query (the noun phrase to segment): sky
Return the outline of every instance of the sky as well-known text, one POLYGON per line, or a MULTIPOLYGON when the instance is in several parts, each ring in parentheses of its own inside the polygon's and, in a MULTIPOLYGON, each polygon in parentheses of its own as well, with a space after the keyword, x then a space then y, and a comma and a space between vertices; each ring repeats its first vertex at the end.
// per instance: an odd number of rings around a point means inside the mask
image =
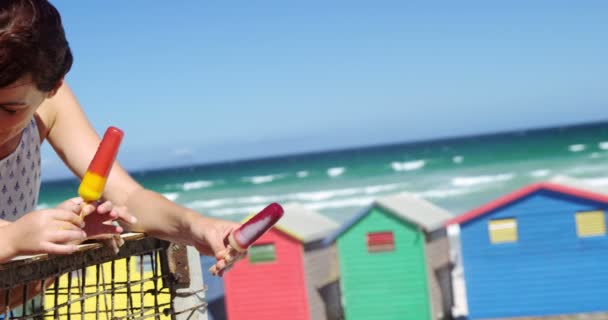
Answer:
MULTIPOLYGON (((99 135, 111 124, 125 130, 125 138, 118 159, 129 170, 167 167, 447 137, 608 120, 608 41, 608 1, 529 1, 318 1, 200 1, 101 0, 91 1, 51 0, 60 12, 76 60, 67 79, 99 135)), ((43 150, 43 179, 70 175, 48 145, 43 150)))

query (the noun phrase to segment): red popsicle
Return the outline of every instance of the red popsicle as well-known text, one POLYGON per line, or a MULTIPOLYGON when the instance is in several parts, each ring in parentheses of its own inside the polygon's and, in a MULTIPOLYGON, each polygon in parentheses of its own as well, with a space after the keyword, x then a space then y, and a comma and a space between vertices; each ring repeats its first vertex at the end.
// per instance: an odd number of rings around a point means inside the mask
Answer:
POLYGON ((250 246, 276 223, 283 215, 283 209, 278 203, 272 203, 258 213, 229 235, 228 239, 230 246, 239 252, 245 252, 249 246, 250 246))

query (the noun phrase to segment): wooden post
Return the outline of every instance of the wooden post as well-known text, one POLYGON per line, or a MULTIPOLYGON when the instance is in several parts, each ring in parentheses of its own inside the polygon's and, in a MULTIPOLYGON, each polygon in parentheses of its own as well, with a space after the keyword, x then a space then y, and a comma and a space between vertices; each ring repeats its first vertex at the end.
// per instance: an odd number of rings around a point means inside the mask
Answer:
POLYGON ((187 262, 189 274, 189 282, 188 286, 177 288, 173 303, 176 314, 176 320, 207 320, 207 304, 205 301, 205 292, 206 288, 203 282, 200 254, 194 247, 188 246, 187 249, 187 262))

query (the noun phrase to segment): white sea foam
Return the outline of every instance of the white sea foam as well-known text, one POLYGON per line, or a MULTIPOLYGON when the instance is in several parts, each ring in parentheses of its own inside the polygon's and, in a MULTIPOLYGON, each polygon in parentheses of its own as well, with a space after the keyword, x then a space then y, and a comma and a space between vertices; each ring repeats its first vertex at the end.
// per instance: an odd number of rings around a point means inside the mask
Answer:
POLYGON ((454 156, 452 159, 453 162, 457 164, 459 164, 463 162, 464 161, 464 157, 459 155, 458 156, 454 156))
POLYGON ((599 149, 604 150, 608 150, 608 141, 604 141, 606 142, 602 142, 598 143, 598 145, 599 149))
POLYGON ((179 193, 162 193, 162 195, 166 198, 171 201, 174 201, 178 199, 179 197, 179 193))
POLYGON ((537 178, 545 177, 549 175, 551 172, 551 170, 547 169, 537 169, 539 170, 535 170, 531 172, 530 171, 530 176, 537 178))
POLYGON ((181 188, 185 191, 201 189, 210 187, 214 185, 214 181, 198 180, 200 181, 187 182, 183 183, 181 188))
POLYGON ((298 171, 296 174, 298 178, 304 178, 309 176, 309 172, 307 171, 298 171))
POLYGON ((474 192, 475 190, 471 188, 457 188, 455 189, 433 189, 421 192, 416 192, 415 194, 420 197, 428 199, 440 199, 444 198, 460 196, 474 192))
POLYGON ((416 161, 402 162, 393 162, 392 161, 391 166, 393 170, 398 172, 405 171, 411 171, 420 169, 424 167, 427 161, 423 160, 414 160, 416 161))
MULTIPOLYGON (((352 207, 362 207, 370 204, 377 198, 373 197, 353 197, 349 198, 339 199, 334 200, 313 202, 311 203, 303 203, 302 205, 312 210, 337 209, 352 207)), ((244 206, 240 207, 228 207, 208 210, 209 214, 217 216, 236 215, 244 215, 257 212, 263 208, 263 206, 244 206)))
POLYGON ((387 184, 385 185, 380 185, 368 186, 364 188, 364 192, 367 194, 373 194, 390 191, 396 190, 402 186, 402 184, 387 184))
POLYGON ((254 195, 252 196, 236 198, 234 202, 241 204, 262 204, 270 202, 271 202, 278 197, 266 196, 254 195))
POLYGON ((364 187, 356 188, 332 189, 323 190, 307 192, 301 192, 283 195, 276 198, 283 198, 287 200, 300 201, 319 201, 328 200, 333 198, 351 196, 362 194, 370 195, 385 192, 396 190, 406 185, 404 184, 386 184, 382 185, 373 185, 364 187))
POLYGON ((598 178, 593 178, 581 179, 582 181, 590 186, 594 187, 607 186, 608 186, 608 177, 596 177, 598 178))
POLYGON ((599 152, 592 152, 589 156, 589 158, 594 159, 600 158, 601 156, 599 152))
POLYGON ((451 180, 451 185, 459 187, 468 187, 483 184, 488 184, 498 182, 502 182, 510 180, 514 178, 516 174, 510 173, 504 173, 506 174, 488 175, 477 176, 465 177, 456 177, 451 180))
POLYGON ((209 200, 199 200, 188 203, 184 205, 192 209, 203 209, 214 208, 224 206, 232 203, 233 201, 234 200, 226 199, 213 199, 209 200))
POLYGON ((208 211, 210 215, 216 216, 239 215, 246 215, 259 212, 264 207, 262 206, 251 206, 247 207, 232 207, 217 209, 213 209, 208 211))
POLYGON ((362 192, 362 189, 358 188, 347 188, 345 189, 334 189, 324 190, 309 192, 303 192, 288 194, 284 197, 289 200, 300 201, 320 201, 330 199, 336 197, 340 197, 354 195, 362 192))
POLYGON ((46 203, 39 203, 38 205, 37 203, 36 210, 40 210, 49 208, 49 205, 46 203))
POLYGON ((608 165, 604 164, 598 164, 596 165, 587 165, 577 166, 573 168, 569 169, 565 171, 565 174, 570 175, 592 174, 602 174, 608 171, 608 165))
POLYGON ((360 207, 368 205, 372 203, 376 199, 373 197, 355 197, 349 198, 336 200, 316 202, 314 203, 305 204, 306 207, 312 210, 334 209, 338 209, 348 207, 360 207))
POLYGON ((245 177, 241 179, 244 181, 249 182, 253 184, 263 184, 271 182, 281 178, 285 177, 285 174, 275 174, 271 175, 257 176, 245 177))
MULTIPOLYGON (((201 200, 189 203, 187 206, 194 209, 204 209, 206 213, 217 216, 238 215, 245 215, 257 212, 263 208, 267 203, 274 201, 298 201, 304 206, 312 210, 324 210, 339 209, 353 207, 363 207, 369 205, 380 196, 382 192, 398 192, 406 184, 389 184, 385 185, 379 185, 356 188, 332 189, 310 192, 302 192, 279 195, 241 197, 206 200, 201 200)), ((439 199, 451 197, 456 197, 475 192, 480 188, 466 187, 457 187, 459 188, 433 189, 414 193, 418 196, 429 199, 439 199)))
POLYGON ((327 175, 331 177, 336 177, 341 175, 344 174, 344 173, 346 169, 343 167, 335 167, 327 169, 327 175))
POLYGON ((374 185, 354 188, 332 189, 304 192, 269 195, 255 195, 244 197, 220 198, 205 200, 199 200, 188 203, 184 205, 192 209, 200 209, 223 215, 230 214, 239 214, 250 213, 256 209, 261 209, 257 205, 265 205, 273 201, 282 202, 295 201, 306 205, 311 203, 316 204, 320 203, 320 206, 339 206, 345 204, 340 201, 346 201, 346 203, 359 203, 359 197, 366 198, 361 202, 368 203, 366 196, 377 195, 398 190, 407 184, 401 183, 396 183, 394 184, 374 185), (329 200, 329 204, 325 203, 329 200))
POLYGON ((586 149, 586 145, 582 144, 574 144, 572 145, 571 145, 567 148, 572 152, 580 152, 585 150, 586 149))
POLYGON ((164 185, 164 189, 172 190, 177 189, 179 189, 185 191, 194 190, 211 187, 217 183, 213 181, 202 180, 198 180, 196 181, 189 181, 181 183, 173 184, 168 184, 164 185))

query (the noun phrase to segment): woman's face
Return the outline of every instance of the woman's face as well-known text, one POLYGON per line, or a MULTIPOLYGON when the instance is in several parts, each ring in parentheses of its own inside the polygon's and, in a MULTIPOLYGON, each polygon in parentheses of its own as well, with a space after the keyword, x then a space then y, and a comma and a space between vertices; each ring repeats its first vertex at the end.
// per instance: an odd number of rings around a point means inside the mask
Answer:
POLYGON ((8 143, 12 142, 17 137, 28 124, 34 115, 36 110, 49 94, 38 90, 29 76, 24 76, 10 85, 0 88, 0 147, 4 146, 8 143))

